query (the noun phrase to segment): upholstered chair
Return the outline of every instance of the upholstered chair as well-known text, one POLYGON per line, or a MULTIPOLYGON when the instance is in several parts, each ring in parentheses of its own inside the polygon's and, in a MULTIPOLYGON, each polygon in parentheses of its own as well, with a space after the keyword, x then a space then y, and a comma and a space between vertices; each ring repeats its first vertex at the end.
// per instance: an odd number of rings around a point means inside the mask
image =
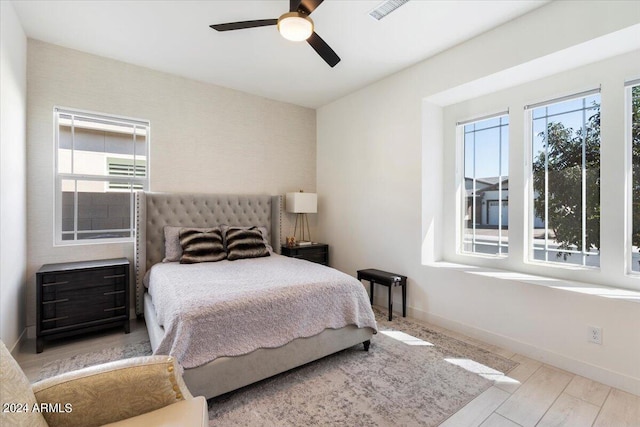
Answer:
POLYGON ((0 413, 0 426, 54 427, 129 426, 206 426, 208 422, 207 405, 203 396, 193 398, 184 384, 178 366, 172 357, 164 356, 137 357, 90 367, 56 376, 31 385, 25 375, 2 342, 0 340, 0 401, 3 409, 0 413))

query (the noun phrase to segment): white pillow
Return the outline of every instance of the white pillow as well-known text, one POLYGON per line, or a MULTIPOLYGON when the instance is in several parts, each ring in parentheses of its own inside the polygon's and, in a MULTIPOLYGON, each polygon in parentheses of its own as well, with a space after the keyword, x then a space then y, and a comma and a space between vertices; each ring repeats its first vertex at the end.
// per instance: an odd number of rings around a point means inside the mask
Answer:
POLYGON ((179 226, 164 226, 165 250, 165 256, 162 262, 178 262, 182 255, 182 248, 180 244, 179 237, 179 230, 184 227, 179 226))

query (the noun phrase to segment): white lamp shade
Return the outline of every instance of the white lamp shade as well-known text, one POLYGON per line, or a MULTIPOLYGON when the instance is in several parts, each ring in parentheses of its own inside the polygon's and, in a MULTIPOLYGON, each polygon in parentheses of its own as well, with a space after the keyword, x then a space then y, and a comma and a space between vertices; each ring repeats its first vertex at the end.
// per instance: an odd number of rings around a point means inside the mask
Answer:
POLYGON ((295 193, 286 193, 286 211, 292 213, 317 213, 317 194, 315 193, 293 192, 295 193))
POLYGON ((302 41, 308 39, 311 35, 313 33, 314 27, 313 21, 307 16, 303 15, 298 12, 291 12, 283 15, 278 19, 277 27, 281 35, 286 39, 293 41, 302 41))

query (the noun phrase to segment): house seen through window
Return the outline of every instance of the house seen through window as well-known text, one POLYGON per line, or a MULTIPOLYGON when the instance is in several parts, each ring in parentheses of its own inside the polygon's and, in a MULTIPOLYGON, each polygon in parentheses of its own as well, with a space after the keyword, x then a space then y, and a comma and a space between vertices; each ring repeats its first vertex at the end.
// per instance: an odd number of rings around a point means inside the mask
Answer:
POLYGON ((508 209, 509 175, 508 171, 509 121, 508 115, 501 116, 463 124, 464 166, 462 236, 462 252, 501 256, 508 254, 508 209))
MULTIPOLYGON (((129 158, 119 158, 109 157, 107 160, 108 174, 111 176, 117 176, 130 177, 128 176, 142 177, 146 177, 146 161, 140 160, 134 164, 134 160, 129 158)), ((128 191, 130 184, 116 181, 109 181, 109 190, 119 190, 128 191)), ((143 184, 140 182, 136 182, 132 184, 134 190, 143 190, 143 184)))
POLYGON ((148 166, 149 122, 91 113, 56 108, 54 112, 56 139, 56 242, 62 244, 84 241, 129 240, 134 236, 133 204, 134 191, 148 189, 148 166))

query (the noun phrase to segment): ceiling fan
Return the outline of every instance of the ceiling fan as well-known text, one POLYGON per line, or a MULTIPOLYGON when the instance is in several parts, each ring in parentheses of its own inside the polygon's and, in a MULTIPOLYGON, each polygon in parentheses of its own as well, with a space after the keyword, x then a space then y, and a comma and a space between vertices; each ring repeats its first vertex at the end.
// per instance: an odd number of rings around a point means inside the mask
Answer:
POLYGON ((277 19, 267 19, 218 24, 210 25, 210 27, 218 31, 226 31, 267 26, 277 25, 278 30, 283 37, 292 41, 301 41, 306 40, 309 45, 326 61, 329 66, 333 67, 341 60, 338 56, 331 48, 314 30, 314 24, 309 16, 324 0, 290 0, 290 7, 289 12, 282 15, 277 19))

